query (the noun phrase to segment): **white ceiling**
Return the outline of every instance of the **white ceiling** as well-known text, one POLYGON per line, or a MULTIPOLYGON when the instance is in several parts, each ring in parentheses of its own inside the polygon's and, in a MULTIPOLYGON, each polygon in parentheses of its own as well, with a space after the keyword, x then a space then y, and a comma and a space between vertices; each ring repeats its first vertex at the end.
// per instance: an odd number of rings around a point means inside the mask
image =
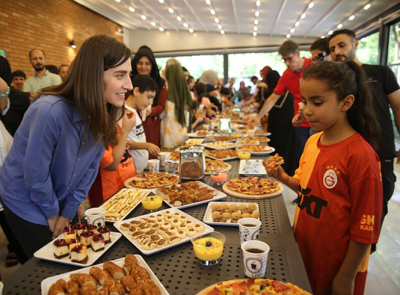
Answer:
MULTIPOLYGON (((329 30, 335 30, 337 25, 341 22, 346 28, 354 29, 396 4, 399 0, 273 0, 260 0, 257 30, 258 36, 264 35, 269 36, 285 36, 294 27, 293 37, 317 37, 327 35, 329 30), (367 10, 362 9, 367 3, 372 3, 371 7, 367 10), (348 18, 354 13, 355 19, 349 22, 348 18), (306 11, 306 17, 301 20, 300 15, 306 11), (309 2, 314 2, 314 7, 308 8, 309 2), (293 26, 300 19, 299 27, 293 26)), ((73 0, 76 2, 110 19, 124 27, 134 30, 158 30, 161 25, 166 31, 186 32, 190 28, 197 32, 215 33, 219 31, 210 7, 205 0, 164 0, 164 4, 157 0, 107 0, 73 0), (168 10, 169 6, 175 11, 171 14, 168 10), (135 12, 130 12, 129 7, 135 8, 135 12), (183 25, 184 21, 189 25, 186 29, 183 25), (146 20, 141 19, 141 15, 147 16, 146 20), (177 21, 177 16, 181 17, 183 21, 177 21), (155 22, 157 26, 152 26, 150 22, 155 22)), ((253 34, 256 8, 256 0, 207 0, 214 8, 221 25, 226 34, 244 34, 249 35, 253 34)))

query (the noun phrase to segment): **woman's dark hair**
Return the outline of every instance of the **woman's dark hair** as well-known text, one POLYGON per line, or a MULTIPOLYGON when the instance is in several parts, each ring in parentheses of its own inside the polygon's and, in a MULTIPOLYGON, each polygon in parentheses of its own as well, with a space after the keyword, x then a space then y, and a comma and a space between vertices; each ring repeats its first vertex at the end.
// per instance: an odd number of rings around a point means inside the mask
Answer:
POLYGON ((13 72, 12 71, 12 75, 11 78, 13 79, 15 77, 23 77, 26 81, 26 74, 21 70, 17 70, 13 72))
POLYGON ((336 93, 339 102, 349 95, 353 95, 355 97, 353 105, 347 112, 347 117, 352 128, 359 132, 372 147, 376 150, 378 149, 378 143, 380 135, 380 127, 373 108, 373 103, 372 90, 366 81, 366 77, 362 69, 353 61, 340 62, 328 61, 313 64, 305 69, 303 80, 309 80, 313 79, 321 81, 325 84, 329 91, 336 93))
POLYGON ((200 96, 206 92, 206 85, 203 83, 199 82, 195 84, 193 88, 196 92, 198 96, 200 96))
POLYGON ((192 110, 197 110, 199 108, 200 104, 200 102, 195 100, 193 100, 192 103, 192 110))
POLYGON ((146 91, 155 91, 157 94, 158 89, 157 85, 153 79, 149 76, 145 75, 138 75, 132 80, 132 84, 133 88, 134 88, 138 87, 140 93, 144 93, 146 91))
POLYGON ((10 65, 8 61, 5 57, 1 56, 0 57, 0 76, 10 87, 10 85, 12 81, 12 74, 10 65))
POLYGON ((137 51, 132 59, 132 73, 131 78, 132 80, 138 75, 137 66, 138 61, 144 56, 146 56, 151 61, 152 65, 152 67, 150 75, 153 80, 157 83, 158 89, 157 95, 154 98, 152 106, 156 106, 158 101, 159 92, 164 88, 165 82, 163 78, 161 78, 154 54, 151 49, 147 46, 143 45, 137 51))
POLYGON ((51 86, 43 89, 38 92, 39 95, 55 95, 64 97, 67 103, 75 106, 78 110, 81 117, 84 122, 87 134, 91 133, 95 142, 101 142, 107 149, 110 144, 117 145, 117 132, 116 123, 124 115, 124 108, 119 108, 107 103, 104 97, 103 75, 106 70, 120 66, 131 57, 131 51, 125 45, 114 38, 104 35, 95 35, 86 40, 82 45, 78 53, 70 67, 69 74, 61 85, 51 86))

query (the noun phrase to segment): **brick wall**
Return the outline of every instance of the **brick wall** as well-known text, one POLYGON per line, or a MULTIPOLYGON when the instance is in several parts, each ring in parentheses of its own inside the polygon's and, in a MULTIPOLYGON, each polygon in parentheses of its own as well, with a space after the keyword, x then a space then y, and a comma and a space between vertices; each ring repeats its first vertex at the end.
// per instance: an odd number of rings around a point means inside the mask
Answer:
POLYGON ((82 43, 89 37, 98 34, 106 34, 115 37, 118 41, 123 41, 121 36, 114 34, 121 26, 71 0, 0 0, 0 49, 5 49, 7 58, 13 70, 23 70, 29 77, 33 75, 34 71, 29 61, 28 52, 35 47, 44 50, 46 54, 46 64, 53 64, 57 66, 61 64, 70 64, 78 51, 82 43), (74 39, 78 48, 74 49, 69 46, 69 41, 74 39))

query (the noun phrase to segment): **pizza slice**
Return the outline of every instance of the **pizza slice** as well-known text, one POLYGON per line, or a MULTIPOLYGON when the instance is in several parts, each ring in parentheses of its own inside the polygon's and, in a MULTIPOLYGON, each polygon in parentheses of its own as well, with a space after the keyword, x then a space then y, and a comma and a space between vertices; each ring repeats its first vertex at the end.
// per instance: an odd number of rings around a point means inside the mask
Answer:
POLYGON ((265 163, 265 167, 267 168, 271 168, 280 166, 285 163, 283 157, 279 156, 279 154, 275 154, 275 155, 269 157, 267 161, 265 163))

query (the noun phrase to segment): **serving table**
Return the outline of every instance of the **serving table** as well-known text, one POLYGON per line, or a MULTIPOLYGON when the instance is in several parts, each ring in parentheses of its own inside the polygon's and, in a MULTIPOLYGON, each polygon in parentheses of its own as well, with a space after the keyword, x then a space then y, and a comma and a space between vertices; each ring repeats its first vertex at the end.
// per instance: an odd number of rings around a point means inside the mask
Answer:
MULTIPOLYGON (((238 227, 232 226, 212 226, 215 230, 224 234, 227 238, 223 255, 218 265, 209 267, 201 265, 197 262, 190 242, 182 244, 149 256, 141 255, 170 294, 185 295, 195 294, 206 287, 221 281, 244 278, 244 271, 238 231, 238 227)), ((282 194, 273 198, 258 200, 236 198, 228 195, 225 201, 232 202, 253 202, 259 204, 260 217, 262 224, 258 239, 268 243, 271 249, 269 253, 266 276, 268 278, 292 283, 311 293, 311 289, 297 243, 295 241, 282 194)), ((24 295, 41 294, 41 281, 49 277, 75 270, 77 267, 32 258, 4 280, 4 289, 3 294, 17 294, 24 295)), ((129 241, 124 236, 119 241, 101 257, 95 264, 120 258, 128 254, 141 254, 137 248, 129 241)), ((203 204, 181 210, 202 221, 208 204, 203 204)), ((240 160, 228 161, 232 166, 227 179, 231 179, 238 176, 240 160)), ((146 214, 142 206, 139 206, 126 217, 130 218, 146 214)), ((205 176, 204 182, 217 189, 222 188, 213 184, 209 176, 205 176)), ((160 210, 169 208, 165 203, 160 210)), ((106 224, 112 230, 116 229, 110 224, 106 224)), ((251 157, 256 159, 261 157, 251 157)))

